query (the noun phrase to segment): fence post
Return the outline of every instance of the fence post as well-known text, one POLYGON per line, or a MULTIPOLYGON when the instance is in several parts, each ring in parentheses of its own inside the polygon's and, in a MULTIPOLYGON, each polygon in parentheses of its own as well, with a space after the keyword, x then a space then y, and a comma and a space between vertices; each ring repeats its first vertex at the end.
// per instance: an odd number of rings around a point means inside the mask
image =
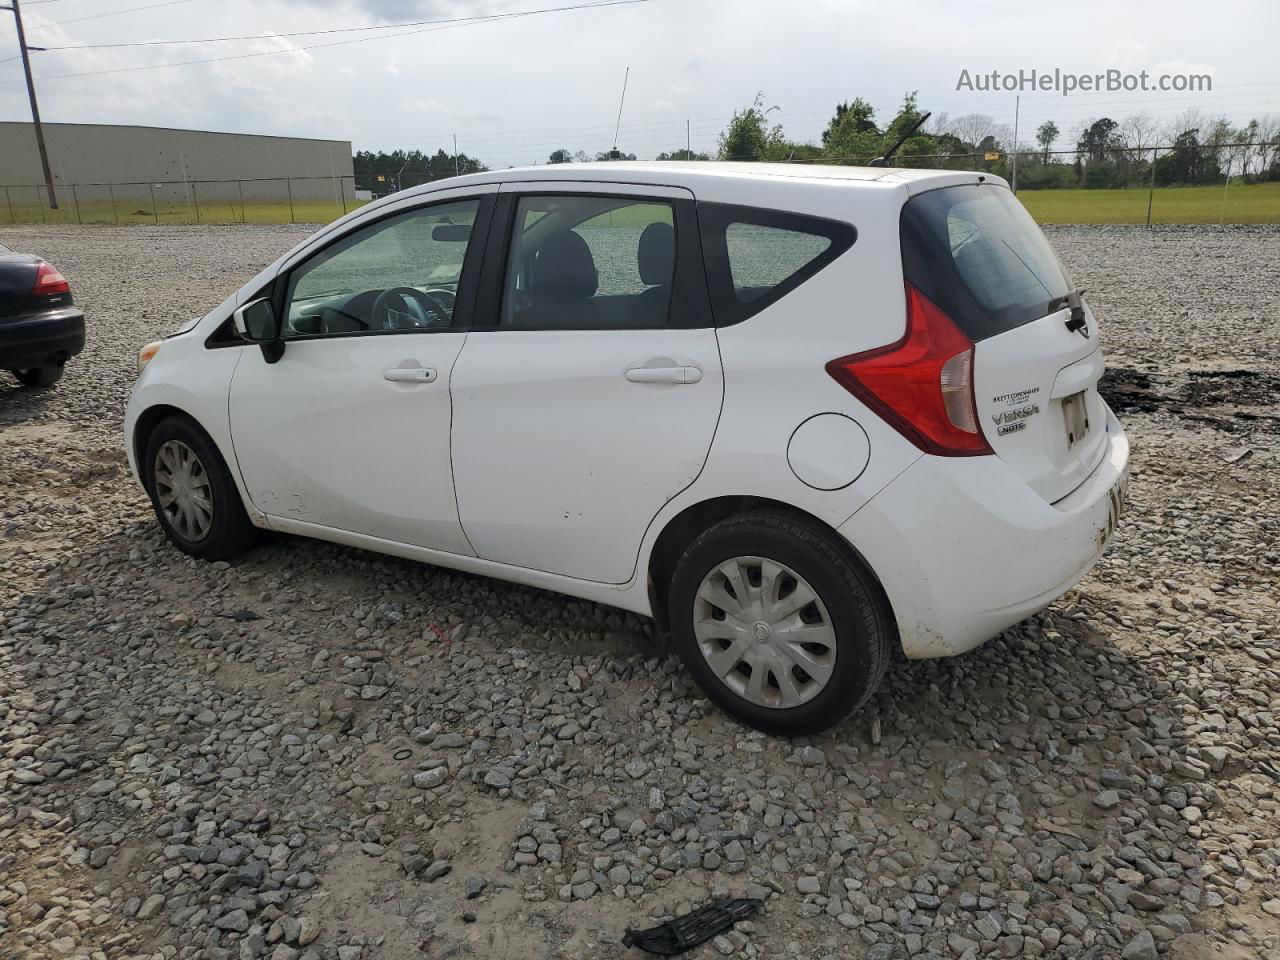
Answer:
POLYGON ((1219 224, 1220 228, 1224 226, 1226 199, 1227 201, 1227 192, 1229 185, 1232 165, 1234 157, 1229 155, 1224 188, 1222 203, 1220 213, 1220 219, 1219 224))
POLYGON ((9 187, 6 184, 5 189, 6 202, 8 209, 11 222, 16 224, 16 217, 12 203, 9 187))
MULTIPOLYGON (((345 193, 345 178, 339 178, 339 185, 343 214, 346 215, 348 211, 345 193)), ((353 179, 353 188, 354 186, 354 177, 353 179)))
POLYGON ((159 225, 158 212, 158 208, 156 202, 154 190, 154 182, 148 182, 151 199, 151 203, 153 210, 153 217, 156 225, 159 225))
POLYGON ((237 180, 241 211, 241 223, 243 224, 247 222, 243 192, 243 180, 237 180))
POLYGON ((293 199, 291 185, 291 178, 286 178, 289 201, 290 213, 290 222, 292 223, 296 222, 294 211, 293 199))
POLYGON ((82 225, 83 221, 78 201, 78 197, 76 185, 72 183, 73 200, 77 219, 77 223, 82 225))
POLYGON ((191 181, 191 193, 195 214, 196 223, 199 224, 201 223, 198 199, 198 193, 197 191, 198 181, 191 181))
POLYGON ((112 209, 114 221, 117 226, 119 223, 119 218, 114 195, 114 189, 112 184, 108 183, 109 193, 112 209))
POLYGON ((1146 225, 1149 229, 1151 227, 1152 207, 1154 188, 1155 163, 1157 154, 1157 148, 1153 147, 1152 152, 1151 167, 1149 181, 1149 191, 1147 212, 1146 225))

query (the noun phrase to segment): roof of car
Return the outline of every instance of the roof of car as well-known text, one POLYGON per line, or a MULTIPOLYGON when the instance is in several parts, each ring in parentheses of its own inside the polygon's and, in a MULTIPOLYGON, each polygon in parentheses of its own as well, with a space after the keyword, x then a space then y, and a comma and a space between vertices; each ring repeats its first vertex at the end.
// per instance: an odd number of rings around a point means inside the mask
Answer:
MULTIPOLYGON (((474 183, 523 182, 538 180, 570 180, 643 183, 669 185, 702 182, 712 179, 740 179, 771 178, 860 182, 891 181, 909 186, 920 181, 956 178, 958 171, 948 170, 797 163, 764 163, 689 161, 612 161, 537 165, 494 170, 426 184, 412 190, 419 192, 474 183)), ((1001 178, 976 173, 960 174, 966 177, 978 175, 1002 184, 1001 178)))

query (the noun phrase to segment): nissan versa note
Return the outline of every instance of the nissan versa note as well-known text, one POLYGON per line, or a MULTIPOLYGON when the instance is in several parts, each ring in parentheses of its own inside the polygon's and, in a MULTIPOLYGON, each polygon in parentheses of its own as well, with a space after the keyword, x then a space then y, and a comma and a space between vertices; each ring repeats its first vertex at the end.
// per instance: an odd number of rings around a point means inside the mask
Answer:
POLYGON ((747 723, 781 734, 807 733, 832 725, 870 697, 898 645, 912 659, 958 655, 1044 607, 1082 578, 1106 547, 1122 510, 1129 458, 1125 433, 1096 388, 1103 369, 1097 324, 1039 229, 1000 178, 949 171, 708 163, 598 163, 481 173, 394 194, 319 230, 207 315, 142 350, 126 423, 128 457, 169 539, 189 555, 218 560, 245 550, 258 528, 310 536, 561 592, 651 616, 669 631, 690 672, 712 700, 747 723))

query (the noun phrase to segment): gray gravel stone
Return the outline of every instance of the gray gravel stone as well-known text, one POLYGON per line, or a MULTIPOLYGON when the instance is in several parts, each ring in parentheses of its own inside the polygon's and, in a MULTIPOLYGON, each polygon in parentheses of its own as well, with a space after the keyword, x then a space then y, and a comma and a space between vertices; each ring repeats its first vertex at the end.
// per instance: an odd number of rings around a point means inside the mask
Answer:
POLYGON ((712 709, 649 623, 618 610, 315 541, 269 538, 234 562, 194 563, 164 541, 128 472, 120 424, 139 346, 215 303, 310 231, 306 227, 49 227, 0 227, 0 241, 45 254, 67 273, 89 315, 90 345, 53 390, 38 394, 0 383, 0 943, 16 956, 196 960, 398 960, 423 954, 549 956, 568 948, 585 960, 614 956, 621 929, 653 924, 719 897, 758 896, 769 906, 706 949, 742 957, 1043 958, 1276 955, 1280 735, 1276 723, 1280 573, 1273 505, 1280 501, 1280 315, 1280 229, 1056 228, 1048 231, 1102 321, 1110 370, 1102 387, 1135 441, 1125 516, 1105 556, 1083 582, 1050 607, 962 657, 894 664, 868 707, 835 732, 789 741, 754 733, 712 709))

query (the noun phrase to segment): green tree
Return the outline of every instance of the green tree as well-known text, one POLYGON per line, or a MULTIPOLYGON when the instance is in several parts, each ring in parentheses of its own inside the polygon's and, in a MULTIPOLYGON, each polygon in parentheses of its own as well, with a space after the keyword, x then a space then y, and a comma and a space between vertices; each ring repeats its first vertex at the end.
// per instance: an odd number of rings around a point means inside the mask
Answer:
POLYGON ((856 98, 851 103, 838 105, 834 116, 822 136, 822 151, 824 156, 833 160, 866 163, 878 154, 883 136, 874 121, 874 110, 863 98, 856 98))
POLYGON ((548 158, 548 164, 560 164, 572 162, 574 158, 572 153, 566 148, 559 148, 551 153, 548 158))
POLYGON ((1050 158, 1050 151, 1053 143, 1059 135, 1059 129, 1053 121, 1049 120, 1039 126, 1036 133, 1036 140, 1041 145, 1043 162, 1047 164, 1050 158))
POLYGON ((768 126, 767 115, 777 107, 764 107, 763 93, 758 93, 750 106, 743 110, 735 112, 727 128, 719 137, 718 159, 722 160, 745 161, 761 161, 782 158, 786 145, 780 125, 768 126))
POLYGON ((1119 123, 1107 117, 1102 117, 1083 128, 1077 143, 1077 152, 1088 161, 1098 163, 1102 162, 1121 145, 1118 131, 1119 123))
POLYGON ((852 135, 878 132, 874 119, 874 109, 869 102, 857 96, 852 102, 842 102, 837 104, 835 113, 822 134, 823 147, 829 146, 834 140, 843 140, 852 135))
POLYGON ((1221 172, 1216 154, 1199 142, 1199 129, 1187 129, 1177 136, 1171 150, 1156 159, 1153 173, 1156 185, 1212 183, 1221 180, 1221 172))
POLYGON ((619 156, 615 158, 611 155, 611 151, 603 151, 596 154, 595 159, 597 162, 601 162, 613 160, 628 160, 633 161, 637 159, 636 155, 632 153, 619 152, 619 156))

